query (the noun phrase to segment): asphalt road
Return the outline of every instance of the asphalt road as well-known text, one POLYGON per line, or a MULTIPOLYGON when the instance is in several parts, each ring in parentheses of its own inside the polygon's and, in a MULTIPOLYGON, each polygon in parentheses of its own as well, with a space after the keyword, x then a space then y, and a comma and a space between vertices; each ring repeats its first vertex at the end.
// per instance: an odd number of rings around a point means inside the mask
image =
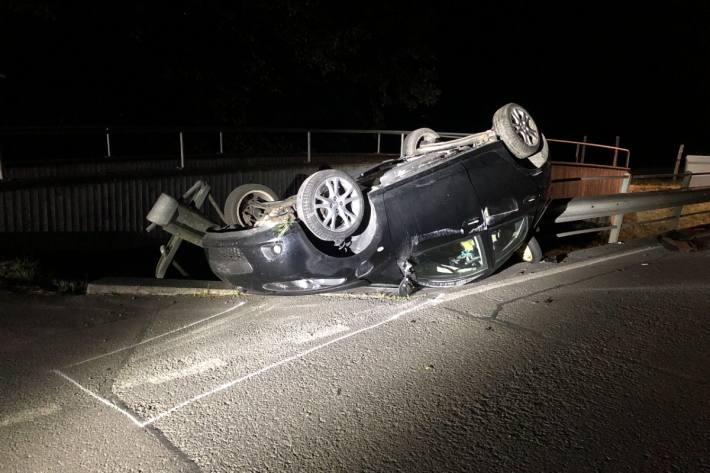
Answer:
POLYGON ((710 253, 674 253, 658 248, 619 246, 576 253, 564 263, 512 267, 494 278, 451 290, 423 291, 408 300, 390 297, 342 295, 295 297, 200 298, 0 294, 0 471, 256 471, 307 470, 450 471, 710 471, 710 253))

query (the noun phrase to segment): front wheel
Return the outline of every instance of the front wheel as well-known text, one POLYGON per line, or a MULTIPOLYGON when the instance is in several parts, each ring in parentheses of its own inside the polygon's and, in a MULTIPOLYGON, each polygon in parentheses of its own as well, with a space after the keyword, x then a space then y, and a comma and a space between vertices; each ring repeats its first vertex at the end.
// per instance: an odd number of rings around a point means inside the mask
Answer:
POLYGON ((343 172, 331 169, 316 172, 307 178, 300 187, 297 194, 296 207, 298 215, 308 229, 319 239, 332 242, 341 241, 353 234, 360 226, 365 212, 364 199, 361 189, 355 180, 343 172))
POLYGON ((518 250, 518 254, 520 258, 523 262, 530 263, 536 263, 541 261, 543 257, 543 253, 541 248, 536 238, 532 236, 529 241, 518 250))

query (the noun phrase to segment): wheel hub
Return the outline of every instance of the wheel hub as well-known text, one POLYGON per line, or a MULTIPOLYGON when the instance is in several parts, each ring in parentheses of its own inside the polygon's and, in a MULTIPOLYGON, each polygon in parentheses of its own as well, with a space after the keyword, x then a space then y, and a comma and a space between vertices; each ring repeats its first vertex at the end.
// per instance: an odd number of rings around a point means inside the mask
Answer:
POLYGON ((322 184, 315 198, 315 206, 321 224, 325 227, 333 231, 344 231, 350 229, 356 221, 356 217, 358 212, 356 207, 360 206, 360 199, 354 191, 354 187, 351 183, 336 177, 327 180, 322 184))
POLYGON ((523 110, 518 108, 514 108, 511 114, 511 121, 515 131, 523 140, 528 146, 536 146, 539 140, 539 136, 537 128, 534 122, 528 114, 523 110))

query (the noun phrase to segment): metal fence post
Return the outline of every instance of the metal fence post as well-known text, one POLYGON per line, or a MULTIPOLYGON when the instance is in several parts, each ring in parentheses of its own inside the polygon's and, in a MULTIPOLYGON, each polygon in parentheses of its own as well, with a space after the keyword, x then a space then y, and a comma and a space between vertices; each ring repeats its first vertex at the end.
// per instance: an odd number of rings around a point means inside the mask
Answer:
POLYGON ((679 173, 680 169, 680 165, 681 163, 684 150, 684 144, 680 144, 676 159, 673 173, 674 175, 672 179, 673 182, 677 181, 676 180, 676 175, 679 173))
POLYGON ((184 144, 183 136, 183 132, 182 129, 179 133, 180 150, 180 154, 179 169, 184 169, 185 165, 184 144))
POLYGON ((404 139, 405 135, 403 134, 401 134, 400 137, 401 137, 400 142, 400 157, 404 156, 403 155, 403 151, 404 139))
POLYGON ((620 136, 616 136, 615 139, 615 147, 618 148, 614 150, 613 161, 613 166, 615 167, 617 166, 618 158, 618 150, 620 143, 620 136))
POLYGON ((307 163, 310 163, 311 161, 311 132, 309 131, 307 131, 307 163))
POLYGON ((106 147, 107 153, 106 157, 109 158, 111 157, 111 147, 109 130, 107 127, 105 131, 106 139, 106 147))
POLYGON ((380 154, 381 152, 381 134, 379 133, 377 133, 377 152, 375 153, 380 154))
MULTIPOLYGON (((678 207, 674 208, 673 212, 672 229, 678 229, 681 215, 682 215, 683 205, 678 207)), ((692 176, 692 172, 686 172, 681 183, 681 189, 688 189, 692 176)))
MULTIPOLYGON (((617 243, 619 238, 620 232, 622 227, 624 214, 617 214, 613 215, 610 222, 613 227, 610 232, 609 237, 608 243, 617 243)), ((627 193, 628 191, 631 178, 631 173, 626 173, 621 186, 620 193, 627 193)))
POLYGON ((579 162, 583 163, 585 162, 586 148, 587 139, 588 139, 587 135, 584 135, 583 139, 583 143, 581 153, 581 161, 579 162))
POLYGON ((219 131, 219 154, 224 154, 223 141, 223 132, 221 131, 219 131))

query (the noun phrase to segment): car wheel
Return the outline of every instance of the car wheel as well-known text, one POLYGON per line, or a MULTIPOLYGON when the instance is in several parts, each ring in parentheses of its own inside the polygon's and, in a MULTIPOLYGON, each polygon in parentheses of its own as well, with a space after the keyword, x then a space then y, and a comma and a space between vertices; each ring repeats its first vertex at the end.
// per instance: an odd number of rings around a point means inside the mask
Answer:
POLYGON ((272 202, 278 199, 277 195, 273 190, 266 186, 258 184, 244 184, 234 189, 227 197, 224 208, 224 216, 227 223, 232 225, 237 224, 249 228, 253 227, 256 221, 264 214, 264 209, 259 206, 265 202, 272 202))
POLYGON ((549 150, 548 143, 543 134, 542 137, 542 147, 539 152, 536 153, 529 157, 529 161, 537 168, 542 167, 548 159, 549 155, 549 150))
POLYGON ((420 128, 411 132, 405 137, 403 145, 403 156, 411 156, 415 155, 418 148, 421 144, 433 143, 439 138, 439 134, 428 128, 420 128))
POLYGON ((496 111, 493 118, 493 130, 512 154, 517 158, 524 159, 529 157, 539 150, 541 139, 541 135, 536 124, 527 111, 522 107, 514 103, 509 103, 496 111))
POLYGON ((303 221, 307 228, 318 238, 325 241, 337 241, 342 240, 353 234, 360 227, 365 211, 364 198, 359 186, 355 180, 343 172, 335 170, 323 170, 313 174, 304 181, 297 194, 296 207, 299 218, 303 221))
POLYGON ((529 241, 518 250, 518 254, 520 258, 523 262, 530 263, 536 263, 541 261, 543 257, 543 253, 541 248, 536 238, 532 236, 529 241))

